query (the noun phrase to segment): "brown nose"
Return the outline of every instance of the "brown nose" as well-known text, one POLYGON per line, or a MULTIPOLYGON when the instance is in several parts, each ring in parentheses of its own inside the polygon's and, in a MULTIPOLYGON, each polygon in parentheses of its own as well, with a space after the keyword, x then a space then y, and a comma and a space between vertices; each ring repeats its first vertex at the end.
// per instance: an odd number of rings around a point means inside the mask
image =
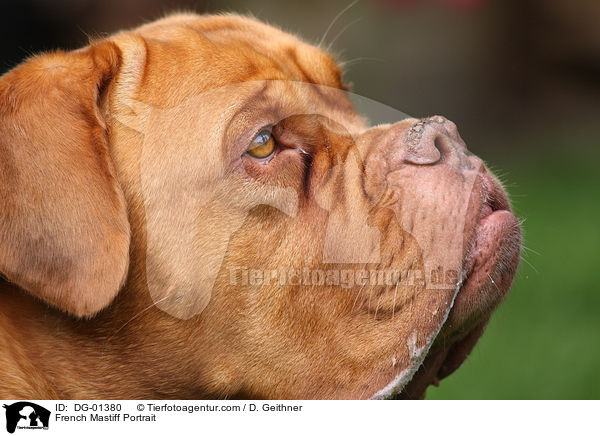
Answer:
POLYGON ((370 129, 363 137, 365 142, 374 141, 374 145, 368 154, 365 163, 364 186, 369 196, 373 199, 377 199, 386 185, 387 175, 408 166, 436 166, 442 163, 460 171, 472 168, 473 164, 469 158, 466 146, 460 137, 455 124, 440 115, 418 120, 414 119, 405 120, 389 126, 381 126, 370 129))
POLYGON ((393 144, 390 144, 393 150, 392 155, 392 168, 402 164, 423 165, 433 165, 443 160, 448 163, 461 165, 465 160, 466 146, 460 137, 454 123, 441 116, 436 116, 415 121, 407 130, 405 122, 398 123, 390 128, 390 133, 393 144))

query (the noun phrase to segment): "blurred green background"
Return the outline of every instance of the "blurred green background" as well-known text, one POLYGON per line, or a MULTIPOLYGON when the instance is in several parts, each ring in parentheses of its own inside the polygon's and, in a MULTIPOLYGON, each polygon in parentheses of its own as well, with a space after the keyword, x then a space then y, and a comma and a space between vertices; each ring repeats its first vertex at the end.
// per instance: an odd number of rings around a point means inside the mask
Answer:
POLYGON ((428 399, 600 399, 600 294, 599 290, 600 204, 600 178, 597 166, 600 158, 600 136, 597 131, 561 131, 555 127, 542 132, 531 132, 532 136, 514 138, 519 149, 517 157, 495 152, 483 153, 503 177, 512 195, 512 202, 518 216, 524 217, 525 247, 519 272, 512 290, 504 303, 495 313, 485 333, 471 355, 458 371, 440 383, 440 388, 430 387, 427 393, 428 399))
POLYGON ((185 9, 200 12, 232 11, 248 13, 318 43, 330 27, 324 40, 346 65, 346 79, 354 84, 354 92, 417 117, 442 114, 455 122, 470 149, 485 159, 507 184, 517 215, 524 219, 526 250, 512 293, 496 313, 483 337, 465 364, 437 388, 429 387, 428 399, 600 399, 600 2, 593 0, 360 0, 330 25, 333 19, 352 2, 343 0, 289 2, 272 0, 228 1, 210 0, 24 0, 0 3, 0 73, 10 69, 28 55, 45 49, 78 47, 86 44, 88 35, 97 36, 153 19, 169 11, 185 9))

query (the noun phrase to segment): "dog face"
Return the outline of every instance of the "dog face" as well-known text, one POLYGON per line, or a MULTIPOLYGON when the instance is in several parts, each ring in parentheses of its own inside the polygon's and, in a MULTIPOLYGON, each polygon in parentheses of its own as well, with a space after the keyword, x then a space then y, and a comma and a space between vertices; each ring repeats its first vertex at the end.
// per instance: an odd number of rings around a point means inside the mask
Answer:
POLYGON ((274 28, 237 16, 205 17, 178 15, 123 33, 79 51, 36 58, 3 77, 3 126, 12 123, 3 143, 2 196, 9 206, 0 218, 3 248, 0 269, 9 280, 72 315, 86 317, 94 329, 144 355, 143 366, 163 375, 163 387, 180 396, 279 398, 355 398, 420 397, 431 382, 452 372, 466 358, 492 312, 509 289, 519 258, 520 230, 502 188, 479 159, 468 152, 453 123, 440 116, 371 127, 354 110, 337 64, 326 53, 274 28), (40 89, 45 92, 43 108, 34 106, 40 89))

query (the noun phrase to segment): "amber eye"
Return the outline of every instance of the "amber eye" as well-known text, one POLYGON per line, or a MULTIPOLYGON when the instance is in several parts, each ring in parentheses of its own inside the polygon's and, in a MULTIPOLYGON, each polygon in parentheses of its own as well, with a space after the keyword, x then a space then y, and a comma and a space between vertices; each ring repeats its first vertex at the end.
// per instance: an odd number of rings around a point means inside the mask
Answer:
POLYGON ((248 148, 247 153, 251 156, 258 159, 263 159, 268 157, 272 155, 276 148, 276 144, 274 139, 270 130, 266 129, 260 131, 256 137, 252 141, 248 148))

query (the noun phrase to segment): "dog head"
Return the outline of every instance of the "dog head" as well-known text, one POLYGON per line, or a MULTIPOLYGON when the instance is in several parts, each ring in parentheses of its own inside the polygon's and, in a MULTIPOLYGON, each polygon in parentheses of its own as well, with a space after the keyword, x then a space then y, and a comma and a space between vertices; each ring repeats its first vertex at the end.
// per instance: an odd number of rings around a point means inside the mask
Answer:
POLYGON ((12 282, 72 316, 90 318, 115 340, 124 341, 153 358, 146 364, 176 368, 164 382, 175 393, 179 382, 208 397, 301 398, 377 398, 421 396, 428 384, 458 368, 478 338, 491 313, 508 291, 519 260, 520 230, 503 189, 478 158, 470 154, 452 122, 438 116, 370 127, 354 110, 338 66, 328 54, 281 31, 251 19, 234 16, 176 15, 98 42, 76 52, 59 52, 34 58, 0 79, 1 162, 0 271, 12 282))

